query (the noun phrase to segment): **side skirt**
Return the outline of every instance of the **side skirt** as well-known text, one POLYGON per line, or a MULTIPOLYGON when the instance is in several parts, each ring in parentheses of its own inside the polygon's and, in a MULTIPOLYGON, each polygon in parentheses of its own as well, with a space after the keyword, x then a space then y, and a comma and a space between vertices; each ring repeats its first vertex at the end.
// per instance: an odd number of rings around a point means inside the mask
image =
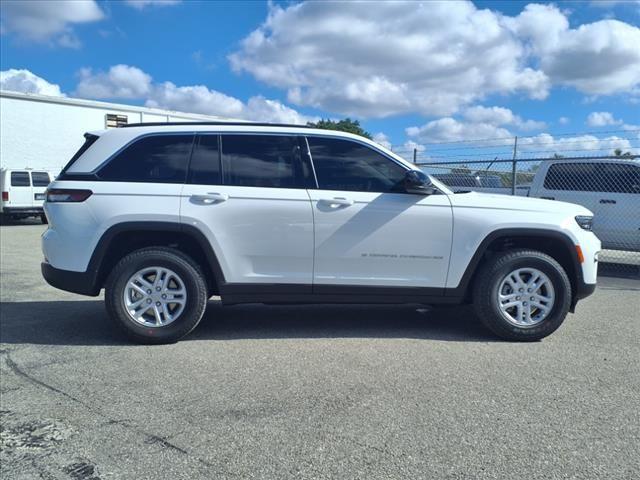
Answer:
POLYGON ((461 304, 464 300, 464 296, 447 296, 443 288, 409 287, 349 286, 333 285, 287 285, 269 284, 265 285, 253 284, 224 284, 221 289, 222 304, 229 305, 252 303, 279 304, 430 304, 461 304))

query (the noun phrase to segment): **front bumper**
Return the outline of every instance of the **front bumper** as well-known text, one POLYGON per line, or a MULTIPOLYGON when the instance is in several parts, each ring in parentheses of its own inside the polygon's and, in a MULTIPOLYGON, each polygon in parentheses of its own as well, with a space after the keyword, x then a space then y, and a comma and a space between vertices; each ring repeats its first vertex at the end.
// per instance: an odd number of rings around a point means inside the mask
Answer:
POLYGON ((95 276, 87 272, 79 272, 57 269, 47 262, 41 262, 41 272, 46 282, 53 287, 70 292, 88 296, 98 296, 100 289, 96 287, 95 276))

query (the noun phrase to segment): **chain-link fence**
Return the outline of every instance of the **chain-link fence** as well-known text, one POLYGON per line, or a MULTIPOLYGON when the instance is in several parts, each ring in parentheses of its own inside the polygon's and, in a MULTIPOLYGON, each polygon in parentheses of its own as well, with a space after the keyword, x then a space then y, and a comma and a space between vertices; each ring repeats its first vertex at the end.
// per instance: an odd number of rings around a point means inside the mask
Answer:
POLYGON ((559 136, 528 137, 524 139, 510 138, 446 142, 398 147, 391 149, 418 165, 426 172, 444 183, 455 192, 475 191, 488 193, 534 197, 583 205, 594 213, 593 230, 603 243, 601 269, 627 274, 640 279, 640 154, 640 134, 638 130, 626 130, 615 135, 601 136, 583 134, 567 138, 559 136))

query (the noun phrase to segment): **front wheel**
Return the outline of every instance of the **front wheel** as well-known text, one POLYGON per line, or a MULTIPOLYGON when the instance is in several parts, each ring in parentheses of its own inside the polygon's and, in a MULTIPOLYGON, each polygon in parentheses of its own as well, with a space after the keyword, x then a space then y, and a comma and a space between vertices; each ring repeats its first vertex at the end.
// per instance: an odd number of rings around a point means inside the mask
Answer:
POLYGON ((140 343, 158 344, 175 342, 193 330, 200 321, 205 310, 208 297, 206 280, 196 263, 189 257, 178 251, 168 248, 155 247, 138 250, 124 257, 116 266, 108 277, 105 288, 105 301, 108 313, 118 326, 131 338, 140 343))
POLYGON ((571 286, 568 276, 560 264, 553 258, 541 252, 532 250, 516 250, 508 252, 502 252, 493 257, 482 266, 475 280, 473 295, 474 307, 482 322, 499 337, 509 340, 526 341, 536 341, 553 333, 563 322, 569 310, 571 301, 571 286))

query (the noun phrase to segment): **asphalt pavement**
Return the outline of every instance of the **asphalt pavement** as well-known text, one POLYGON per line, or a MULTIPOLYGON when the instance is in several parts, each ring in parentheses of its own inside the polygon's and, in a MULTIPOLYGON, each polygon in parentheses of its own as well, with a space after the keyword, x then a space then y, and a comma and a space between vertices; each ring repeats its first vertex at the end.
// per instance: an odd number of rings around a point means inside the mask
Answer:
POLYGON ((223 306, 211 300, 201 325, 185 340, 170 346, 141 346, 128 343, 109 322, 101 298, 87 298, 61 292, 47 286, 40 276, 39 237, 45 226, 24 223, 0 227, 1 258, 0 279, 0 477, 8 479, 339 479, 640 479, 640 278, 602 277, 596 294, 583 301, 555 334, 537 343, 523 344, 499 341, 482 327, 469 309, 461 307, 432 310, 417 306, 223 306))

